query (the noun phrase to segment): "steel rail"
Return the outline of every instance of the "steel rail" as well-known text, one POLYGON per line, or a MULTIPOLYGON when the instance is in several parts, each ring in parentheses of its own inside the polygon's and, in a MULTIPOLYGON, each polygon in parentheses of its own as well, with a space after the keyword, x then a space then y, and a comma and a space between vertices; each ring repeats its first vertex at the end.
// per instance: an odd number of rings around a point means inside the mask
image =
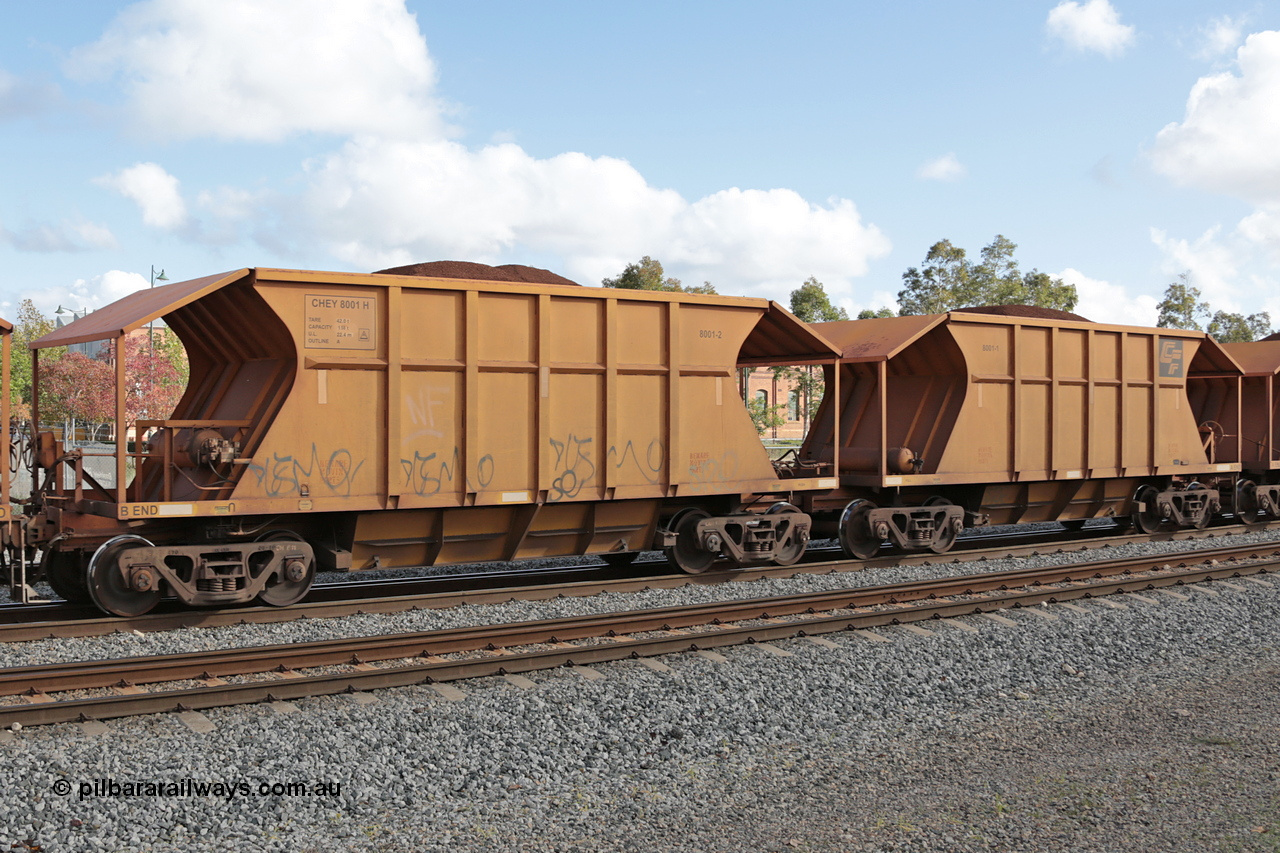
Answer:
MULTIPOLYGON (((1197 540, 1238 534, 1247 530, 1280 527, 1280 521, 1249 527, 1242 525, 1144 535, 1091 537, 1057 531, 1015 534, 1012 543, 1003 536, 972 536, 969 541, 986 547, 956 550, 945 553, 893 554, 864 561, 843 559, 815 561, 785 567, 767 566, 711 571, 701 574, 623 575, 601 578, 602 567, 595 566, 453 574, 428 578, 357 581, 320 585, 325 600, 307 600, 287 608, 255 606, 207 610, 163 610, 132 618, 105 616, 91 608, 56 603, 10 611, 0 605, 0 642, 97 636, 123 631, 151 632, 184 628, 266 623, 376 613, 395 613, 418 609, 443 609, 468 604, 492 604, 515 600, 542 600, 563 596, 578 597, 729 582, 858 571, 870 567, 954 564, 1046 553, 1044 549, 1053 545, 1062 553, 1136 542, 1197 540), (572 578, 576 570, 588 579, 536 582, 558 574, 572 578), (403 584, 417 590, 406 594, 386 595, 386 590, 403 584), (348 591, 361 597, 341 599, 348 591), (527 579, 536 583, 502 584, 527 579)), ((663 564, 639 563, 638 569, 663 564)))
POLYGON ((0 670, 0 692, 32 691, 33 698, 46 699, 48 692, 167 680, 207 679, 228 675, 406 658, 429 658, 426 663, 391 668, 143 694, 0 706, 0 725, 57 722, 164 710, 203 707, 461 678, 666 653, 960 615, 1280 570, 1280 556, 1274 554, 1255 563, 1227 565, 1212 555, 1196 567, 1173 570, 1168 561, 1148 560, 1145 565, 1130 560, 971 576, 907 584, 532 622, 204 653, 0 670), (615 638, 597 645, 497 654, 478 660, 439 660, 438 655, 611 637, 619 632, 630 634, 784 617, 801 617, 780 625, 721 626, 677 637, 615 638))

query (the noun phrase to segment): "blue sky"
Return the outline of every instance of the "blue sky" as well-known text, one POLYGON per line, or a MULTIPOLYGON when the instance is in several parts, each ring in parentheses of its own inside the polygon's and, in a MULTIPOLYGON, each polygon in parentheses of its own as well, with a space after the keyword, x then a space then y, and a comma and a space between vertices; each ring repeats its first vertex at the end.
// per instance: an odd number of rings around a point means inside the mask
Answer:
POLYGON ((1098 320, 1151 324, 1164 287, 1185 270, 1216 310, 1269 311, 1280 326, 1280 8, 1276 4, 1117 0, 972 3, 434 3, 397 0, 148 0, 138 3, 0 4, 0 313, 12 317, 18 299, 33 298, 41 309, 98 307, 147 283, 151 264, 176 281, 249 265, 360 271, 437 258, 533 264, 593 285, 647 253, 687 282, 711 281, 721 292, 782 299, 812 274, 850 311, 893 303, 903 272, 944 237, 975 254, 998 233, 1017 242, 1019 262, 1077 283, 1081 313, 1098 320))

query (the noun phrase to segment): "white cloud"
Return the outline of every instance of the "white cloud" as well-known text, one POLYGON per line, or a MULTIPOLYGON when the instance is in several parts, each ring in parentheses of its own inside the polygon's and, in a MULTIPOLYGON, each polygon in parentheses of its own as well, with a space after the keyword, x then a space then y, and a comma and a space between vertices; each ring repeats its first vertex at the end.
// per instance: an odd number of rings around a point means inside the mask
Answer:
POLYGON ((30 252, 72 252, 116 248, 117 244, 115 236, 107 226, 82 220, 66 220, 56 223, 32 223, 15 232, 0 225, 0 245, 7 245, 19 251, 30 252))
POLYGON ((793 288, 813 274, 837 289, 854 276, 865 274, 869 260, 888 253, 889 242, 875 226, 863 222, 853 202, 841 198, 816 206, 790 190, 724 190, 690 203, 674 190, 654 188, 625 160, 571 153, 539 160, 512 144, 490 146, 474 151, 449 140, 421 143, 362 138, 312 165, 308 192, 283 227, 317 236, 347 263, 367 269, 439 257, 463 258, 493 263, 515 259, 528 247, 565 258, 564 274, 591 285, 644 255, 658 256, 669 270, 694 283, 709 279, 725 292, 764 291, 786 284, 793 288))
POLYGON ((140 209, 145 224, 169 231, 186 225, 188 218, 186 205, 179 191, 179 180, 155 163, 140 163, 113 174, 105 175, 95 179, 95 183, 115 190, 136 203, 140 209))
POLYGON ((1276 265, 1280 262, 1280 113, 1275 106, 1280 100, 1280 31, 1267 31, 1250 35, 1236 53, 1236 70, 1200 78, 1191 89, 1183 121, 1168 124, 1158 134, 1149 154, 1153 167, 1179 185, 1238 198, 1255 208, 1232 228, 1213 226, 1196 239, 1174 238, 1159 229, 1152 229, 1152 239, 1165 256, 1164 270, 1171 275, 1187 271, 1215 310, 1252 312, 1260 302, 1275 310, 1277 285, 1276 265))
POLYGON ((77 68, 124 75, 131 104, 147 128, 161 134, 275 141, 295 132, 330 132, 348 137, 339 146, 301 165, 302 173, 280 181, 272 189, 192 188, 185 200, 177 179, 155 163, 141 163, 97 180, 137 202, 146 223, 204 243, 229 244, 249 236, 278 253, 315 256, 322 250, 354 268, 372 269, 440 257, 496 263, 540 261, 585 284, 595 284, 646 254, 660 258, 671 273, 693 283, 710 280, 725 292, 754 292, 782 297, 812 274, 826 282, 833 296, 889 249, 888 239, 845 198, 812 203, 790 189, 726 189, 696 200, 650 184, 625 160, 571 152, 538 159, 510 141, 472 148, 449 139, 434 92, 435 70, 416 20, 399 0, 361 0, 357 2, 146 0, 124 11, 99 41, 74 53, 77 68))
POLYGON ((1123 287, 1103 280, 1093 279, 1073 268, 1069 268, 1056 275, 1066 283, 1075 286, 1079 300, 1073 312, 1097 322, 1130 325, 1153 326, 1158 318, 1158 298, 1144 294, 1132 295, 1123 287))
POLYGON ((59 307, 78 312, 84 309, 96 310, 138 290, 149 287, 148 278, 137 273, 111 270, 87 279, 77 279, 71 286, 58 286, 25 290, 18 294, 17 300, 30 299, 43 314, 51 318, 59 307))
POLYGON ((123 77, 135 119, 150 135, 165 138, 211 137, 274 142, 296 133, 309 131, 350 135, 373 129, 386 136, 440 135, 444 130, 433 94, 435 70, 414 17, 400 0, 348 0, 316 3, 311 0, 147 0, 123 10, 99 40, 74 52, 67 70, 81 78, 123 77))
POLYGON ((1158 133, 1151 155, 1155 169, 1179 184, 1234 196, 1255 203, 1280 203, 1280 111, 1275 107, 1280 101, 1280 32, 1269 31, 1250 35, 1237 54, 1238 75, 1229 72, 1201 78, 1194 84, 1187 101, 1185 117, 1181 123, 1170 123, 1158 133))
POLYGON ((1066 0, 1053 8, 1048 15, 1046 29, 1050 36, 1060 39, 1069 47, 1078 51, 1095 51, 1109 57, 1118 57, 1134 41, 1135 27, 1120 23, 1118 13, 1108 0, 1087 0, 1083 3, 1066 0))
POLYGON ((1218 227, 1211 228, 1194 240, 1172 238, 1160 229, 1151 229, 1152 240, 1165 256, 1162 268, 1171 282, 1177 274, 1188 272, 1192 281, 1214 310, 1253 313, 1263 306, 1280 319, 1280 281, 1274 269, 1280 258, 1280 217, 1275 209, 1263 209, 1244 219, 1234 230, 1227 232, 1218 227))
POLYGON ((1212 20, 1200 30, 1202 45, 1196 55, 1202 59, 1214 59, 1235 51, 1240 44, 1243 34, 1243 19, 1224 16, 1212 20))
POLYGON ((1280 206, 1265 206, 1246 217, 1237 225, 1237 232, 1248 243, 1264 252, 1273 264, 1280 265, 1280 206))
POLYGON ((719 281, 726 293, 738 286, 754 287, 762 295, 783 296, 777 288, 793 289, 811 274, 826 283, 830 291, 839 295, 852 278, 866 274, 870 260, 887 254, 892 245, 877 227, 863 222, 853 202, 847 199, 829 198, 825 207, 812 204, 790 189, 740 190, 736 188, 715 193, 689 205, 669 222, 674 238, 669 242, 672 261, 694 271, 693 279, 719 281))
POLYGON ((928 161, 921 165, 918 169, 916 175, 918 179, 950 182, 958 180, 967 175, 967 169, 958 159, 954 153, 949 153, 928 161))
POLYGON ((1223 235, 1221 229, 1215 226, 1194 240, 1171 238, 1162 229, 1151 228, 1151 239, 1165 257, 1162 268, 1172 281, 1174 276, 1186 272, 1215 310, 1240 310, 1241 300, 1236 282, 1240 280, 1242 256, 1238 239, 1233 235, 1223 235))

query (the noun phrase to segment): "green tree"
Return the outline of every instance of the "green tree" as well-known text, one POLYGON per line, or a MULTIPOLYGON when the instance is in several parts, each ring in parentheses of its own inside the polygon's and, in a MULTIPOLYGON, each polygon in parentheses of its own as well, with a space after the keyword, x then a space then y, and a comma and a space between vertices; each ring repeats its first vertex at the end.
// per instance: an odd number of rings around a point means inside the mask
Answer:
POLYGON ((666 276, 662 264, 658 261, 646 255, 637 262, 628 264, 620 275, 614 278, 604 278, 601 286, 613 288, 709 294, 715 295, 716 291, 708 281, 699 286, 684 286, 679 279, 666 276))
POLYGON ((965 251, 945 239, 934 244, 929 250, 921 268, 910 267, 903 275, 903 288, 898 295, 900 315, 941 313, 953 307, 959 307, 966 303, 966 296, 970 291, 970 265, 965 256, 965 251))
POLYGON ((896 316, 892 308, 887 307, 883 307, 878 309, 864 309, 857 315, 857 319, 861 320, 866 319, 871 319, 886 318, 896 316))
POLYGON ((1210 335, 1216 340, 1222 343, 1251 342, 1272 334, 1269 312, 1262 312, 1246 316, 1241 314, 1216 311, 1205 330, 1210 335))
POLYGON ((847 312, 844 308, 833 306, 826 292, 823 284, 811 275, 802 285, 790 294, 790 310, 798 318, 807 323, 849 320, 847 312))
POLYGON ((171 329, 166 327, 154 329, 154 347, 156 354, 166 360, 173 366, 178 384, 185 388, 189 378, 189 363, 185 349, 178 337, 171 329))
POLYGON ((903 275, 903 289, 898 293, 899 315, 941 313, 958 308, 1008 304, 1034 305, 1068 311, 1075 307, 1078 297, 1075 287, 1036 270, 1022 273, 1014 256, 1017 244, 998 234, 991 243, 982 249, 980 263, 970 261, 964 250, 943 239, 931 247, 921 267, 911 267, 903 275))
POLYGON ((755 397, 750 397, 746 402, 748 413, 759 434, 763 435, 768 429, 774 428, 784 425, 786 421, 782 413, 785 405, 770 405, 762 399, 755 397))
POLYGON ((1210 317, 1209 303, 1200 301, 1200 291, 1191 285, 1189 271, 1178 275, 1178 281, 1171 283, 1166 289, 1163 300, 1158 304, 1157 327, 1202 330, 1201 320, 1210 317))
POLYGON ((1202 301, 1199 289, 1191 285, 1190 272, 1179 273, 1178 279, 1167 287, 1163 299, 1157 306, 1159 312, 1157 326, 1164 328, 1178 328, 1205 331, 1216 340, 1223 343, 1250 342, 1271 334, 1271 323, 1268 311, 1247 315, 1222 311, 1212 311, 1209 303, 1202 301))
MULTIPOLYGON (((795 316, 805 322, 827 322, 849 320, 848 313, 844 308, 832 305, 823 284, 811 275, 802 285, 790 294, 790 309, 795 316)), ((800 400, 799 410, 804 432, 808 432, 812 412, 816 411, 825 391, 823 375, 813 365, 798 369, 793 367, 777 368, 778 375, 788 381, 799 394, 800 400)))
MULTIPOLYGON (((11 342, 11 417, 18 421, 30 420, 31 415, 32 389, 32 354, 28 344, 55 329, 54 322, 41 313, 30 299, 23 299, 19 304, 11 342)), ((41 363, 47 365, 59 359, 66 354, 66 349, 60 347, 42 351, 40 357, 41 363)))

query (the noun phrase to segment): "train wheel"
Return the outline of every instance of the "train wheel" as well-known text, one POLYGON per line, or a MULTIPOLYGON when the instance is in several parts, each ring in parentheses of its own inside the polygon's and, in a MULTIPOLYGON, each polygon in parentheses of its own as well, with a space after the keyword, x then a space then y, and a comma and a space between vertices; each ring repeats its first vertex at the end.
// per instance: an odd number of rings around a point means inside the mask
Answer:
MULTIPOLYGON (((1193 525, 1195 529, 1205 529, 1212 519, 1212 514, 1206 510, 1198 518, 1193 525)), ((1193 483, 1187 488, 1190 490, 1202 490, 1206 487, 1199 483, 1193 483)))
POLYGON ((93 603, 104 611, 123 617, 134 617, 147 613, 160 601, 162 594, 159 578, 153 579, 153 589, 138 590, 123 578, 117 565, 117 558, 130 547, 152 547, 152 543, 141 537, 127 534, 112 538, 98 548, 89 561, 85 574, 88 591, 93 603))
POLYGON ((1246 524, 1253 524, 1257 522, 1260 510, 1256 485, 1253 481, 1246 479, 1241 479, 1236 484, 1234 492, 1233 512, 1237 519, 1246 524))
POLYGON ((847 556, 859 559, 871 559, 878 554, 883 540, 874 533, 868 522, 869 513, 876 508, 876 504, 864 499, 856 499, 848 504, 842 513, 839 525, 839 540, 842 549, 847 556))
POLYGON ((40 573, 55 593, 71 604, 93 604, 87 587, 81 551, 65 552, 56 550, 55 545, 64 537, 60 535, 48 543, 41 556, 40 573))
POLYGON ((702 548, 697 535, 697 526, 700 521, 712 517, 706 512, 697 508, 688 508, 676 513, 667 528, 676 534, 676 544, 663 549, 667 560, 688 574, 698 574, 704 572, 714 562, 716 555, 702 548))
MULTIPOLYGON (((298 602, 310 591, 315 575, 315 559, 309 559, 304 565, 298 560, 287 561, 281 572, 269 579, 265 588, 257 595, 255 600, 268 606, 281 607, 289 606, 298 602)), ((304 541, 301 536, 291 531, 273 531, 259 537, 258 541, 266 542, 275 541, 304 541)))
MULTIPOLYGON (((800 560, 806 548, 806 542, 792 524, 786 540, 776 548, 773 562, 780 566, 791 566, 800 560)), ((772 515, 783 514, 800 514, 799 509, 793 505, 785 502, 779 502, 770 507, 766 514, 772 515)))
MULTIPOLYGON (((957 540, 958 532, 948 521, 937 533, 929 547, 932 552, 940 554, 948 552, 957 540)), ((933 497, 926 501, 926 506, 951 506, 950 501, 940 497, 933 497)))
POLYGON ((1134 496, 1135 506, 1131 514, 1133 524, 1141 533, 1152 534, 1160 530, 1163 518, 1158 506, 1158 492, 1152 485, 1144 485, 1139 487, 1134 496), (1145 509, 1137 508, 1138 503, 1144 504, 1145 509))

